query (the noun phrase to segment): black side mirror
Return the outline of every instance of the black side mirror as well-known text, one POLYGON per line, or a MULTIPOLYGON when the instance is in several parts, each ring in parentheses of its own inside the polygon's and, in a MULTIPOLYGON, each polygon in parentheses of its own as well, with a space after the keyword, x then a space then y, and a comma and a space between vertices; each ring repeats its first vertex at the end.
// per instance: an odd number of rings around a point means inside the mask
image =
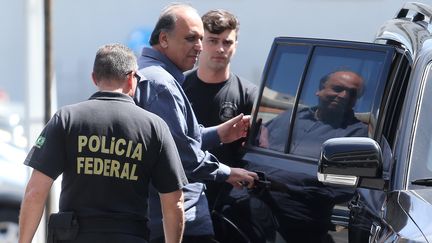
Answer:
POLYGON ((361 181, 368 178, 372 179, 381 178, 382 172, 382 154, 381 149, 378 143, 372 139, 363 137, 344 137, 342 138, 335 138, 327 140, 322 146, 320 159, 318 165, 318 180, 327 184, 333 184, 354 187, 358 186, 361 181))

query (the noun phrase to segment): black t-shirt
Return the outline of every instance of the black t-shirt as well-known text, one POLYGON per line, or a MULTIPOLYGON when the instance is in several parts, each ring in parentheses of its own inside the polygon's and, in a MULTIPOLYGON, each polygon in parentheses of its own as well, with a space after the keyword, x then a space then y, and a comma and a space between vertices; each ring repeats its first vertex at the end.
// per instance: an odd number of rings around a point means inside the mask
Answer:
POLYGON ((155 115, 146 111, 135 105, 131 97, 115 92, 96 92, 89 100, 62 108, 58 111, 46 125, 26 159, 26 164, 54 179, 63 173, 62 188, 60 199, 60 211, 73 211, 83 214, 91 215, 121 213, 129 214, 146 219, 147 213, 148 185, 150 180, 159 192, 165 193, 174 191, 183 187, 187 182, 174 141, 165 122, 155 115))
MULTIPOLYGON (((231 73, 229 79, 223 82, 215 84, 206 83, 199 79, 196 70, 186 73, 186 78, 183 84, 184 91, 192 105, 195 114, 199 123, 207 127, 218 125, 236 116, 241 113, 246 114, 250 114, 253 106, 254 101, 257 95, 257 88, 254 84, 231 73)), ((241 145, 242 140, 229 144, 225 144, 210 151, 221 161, 226 164, 232 166, 239 166, 235 163, 238 158, 236 157, 238 149, 241 145)))

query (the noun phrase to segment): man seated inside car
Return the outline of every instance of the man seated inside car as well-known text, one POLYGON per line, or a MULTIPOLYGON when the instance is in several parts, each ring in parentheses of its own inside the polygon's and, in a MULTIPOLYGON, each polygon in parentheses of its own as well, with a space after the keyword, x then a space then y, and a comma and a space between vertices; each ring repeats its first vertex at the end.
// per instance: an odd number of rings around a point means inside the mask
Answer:
MULTIPOLYGON (((309 174, 287 169, 283 170, 252 165, 249 169, 264 172, 269 180, 280 182, 285 188, 283 192, 270 191, 271 199, 265 201, 270 207, 279 224, 279 232, 287 242, 332 242, 331 237, 327 234, 331 226, 330 221, 333 207, 337 204, 346 202, 353 197, 354 190, 346 188, 327 186, 317 181, 316 175, 309 174)), ((318 91, 314 92, 318 99, 318 104, 312 107, 308 106, 299 107, 296 111, 289 153, 318 159, 322 143, 330 138, 339 137, 364 137, 368 135, 367 125, 356 118, 353 109, 358 98, 362 95, 364 80, 360 75, 350 70, 343 69, 331 72, 320 79, 318 91)), ((261 126, 261 130, 258 134, 257 139, 259 146, 283 152, 285 151, 287 135, 290 128, 291 110, 287 110, 261 126)))
MULTIPOLYGON (((320 148, 323 142, 330 138, 339 137, 367 137, 367 125, 363 123, 355 117, 353 109, 357 100, 363 94, 363 78, 358 74, 349 70, 337 70, 326 75, 319 81, 319 90, 315 93, 319 101, 317 106, 301 108, 297 111, 290 149, 290 153, 301 155, 312 155, 318 158, 320 152, 320 148)), ((287 110, 265 124, 261 128, 259 139, 259 146, 279 151, 285 151, 285 137, 280 135, 288 133, 292 110, 287 110)))

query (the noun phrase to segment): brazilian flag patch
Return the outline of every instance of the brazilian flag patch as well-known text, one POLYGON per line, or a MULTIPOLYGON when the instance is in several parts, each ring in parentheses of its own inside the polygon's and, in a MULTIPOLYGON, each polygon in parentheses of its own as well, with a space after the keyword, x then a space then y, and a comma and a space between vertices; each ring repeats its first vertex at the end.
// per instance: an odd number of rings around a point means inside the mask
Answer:
POLYGON ((41 148, 45 142, 46 138, 42 136, 39 136, 36 141, 35 144, 35 145, 37 148, 41 148))

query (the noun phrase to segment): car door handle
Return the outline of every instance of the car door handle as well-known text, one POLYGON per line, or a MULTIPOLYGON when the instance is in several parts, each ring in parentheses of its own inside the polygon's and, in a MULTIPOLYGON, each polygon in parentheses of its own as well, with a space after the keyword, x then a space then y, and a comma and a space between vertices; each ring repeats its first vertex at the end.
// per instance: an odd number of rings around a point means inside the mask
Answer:
POLYGON ((381 226, 375 223, 372 223, 372 225, 370 231, 369 242, 374 243, 379 241, 377 241, 378 239, 378 235, 381 230, 381 226))

